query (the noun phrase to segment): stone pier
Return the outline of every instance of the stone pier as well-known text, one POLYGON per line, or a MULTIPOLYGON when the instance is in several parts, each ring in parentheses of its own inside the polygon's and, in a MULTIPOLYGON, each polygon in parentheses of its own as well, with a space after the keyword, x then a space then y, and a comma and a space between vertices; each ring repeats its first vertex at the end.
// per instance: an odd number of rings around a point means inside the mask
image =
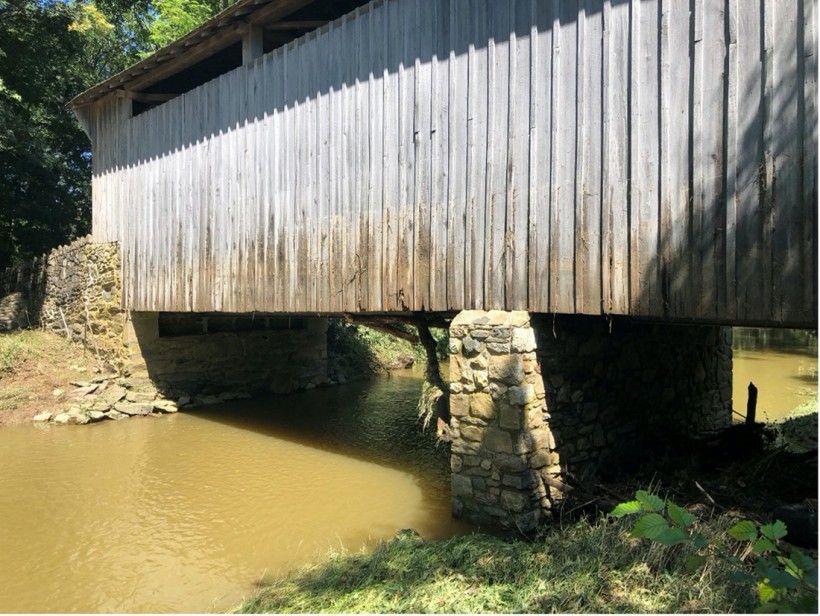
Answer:
POLYGON ((451 463, 454 514, 485 525, 517 529, 527 532, 546 519, 562 497, 564 480, 584 481, 596 476, 605 465, 617 464, 645 439, 659 440, 677 433, 699 434, 728 426, 731 421, 731 329, 717 326, 675 325, 572 315, 531 315, 525 312, 463 311, 452 321, 450 329, 451 426, 453 435, 451 463))
POLYGON ((452 321, 450 329, 450 406, 453 441, 451 450, 452 490, 454 513, 482 524, 517 528, 525 532, 533 529, 549 514, 554 501, 560 497, 560 467, 554 439, 549 427, 545 391, 536 354, 536 337, 527 312, 480 311, 463 311, 452 321))

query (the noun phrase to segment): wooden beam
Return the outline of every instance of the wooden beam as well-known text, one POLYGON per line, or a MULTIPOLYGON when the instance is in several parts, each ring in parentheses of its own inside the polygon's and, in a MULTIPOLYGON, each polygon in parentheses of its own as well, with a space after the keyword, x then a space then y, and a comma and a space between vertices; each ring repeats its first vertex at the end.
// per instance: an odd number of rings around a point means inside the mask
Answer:
POLYGON ((249 25, 246 30, 242 35, 242 61, 245 66, 252 64, 255 59, 262 56, 263 52, 263 30, 261 26, 255 25, 249 25))
POLYGON ((279 21, 266 26, 265 29, 277 31, 282 30, 309 29, 320 27, 327 23, 327 20, 290 20, 286 21, 279 21))
POLYGON ((138 92, 122 89, 117 91, 118 96, 141 102, 160 102, 158 103, 166 102, 181 95, 177 93, 156 93, 138 92))
POLYGON ((314 0, 275 0, 263 8, 256 11, 251 14, 248 19, 249 23, 256 25, 262 25, 286 17, 296 11, 310 4, 314 0))
POLYGON ((205 38, 202 42, 190 47, 180 54, 154 68, 147 69, 145 74, 132 80, 127 81, 130 90, 141 90, 189 67, 240 40, 242 35, 242 31, 247 27, 243 24, 236 24, 205 38))

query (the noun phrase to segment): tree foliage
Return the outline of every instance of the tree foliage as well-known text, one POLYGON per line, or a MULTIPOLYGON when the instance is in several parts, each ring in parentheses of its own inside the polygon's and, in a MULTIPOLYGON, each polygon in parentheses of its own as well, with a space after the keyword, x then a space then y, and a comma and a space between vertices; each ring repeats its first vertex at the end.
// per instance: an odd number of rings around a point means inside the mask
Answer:
POLYGON ((0 0, 0 267, 31 257, 88 232, 91 224, 90 200, 91 147, 66 103, 78 93, 118 72, 152 51, 182 35, 229 4, 234 0, 0 0))
POLYGON ((153 4, 156 11, 157 17, 152 23, 150 31, 150 42, 153 47, 162 47, 182 36, 226 7, 234 2, 226 0, 154 0, 153 4))

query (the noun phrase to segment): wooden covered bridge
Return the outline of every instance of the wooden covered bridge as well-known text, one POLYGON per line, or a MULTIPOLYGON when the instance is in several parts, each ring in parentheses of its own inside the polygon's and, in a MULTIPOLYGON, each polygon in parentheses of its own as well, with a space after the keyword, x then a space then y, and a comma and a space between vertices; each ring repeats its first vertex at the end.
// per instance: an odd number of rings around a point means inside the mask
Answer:
POLYGON ((375 1, 242 0, 179 41, 75 98, 71 103, 91 137, 94 150, 93 233, 100 241, 120 240, 124 258, 125 306, 134 310, 308 312, 492 309, 522 309, 538 312, 636 315, 742 323, 814 325, 817 305, 817 145, 815 0, 724 1, 410 0, 375 1))
POLYGON ((573 416, 599 422, 561 456, 564 462, 596 460, 626 432, 607 428, 610 398, 622 409, 635 403, 605 368, 592 386, 577 375, 597 369, 583 351, 619 363, 636 344, 642 344, 643 382, 662 383, 648 398, 669 405, 683 396, 667 383, 677 379, 689 405, 726 412, 726 340, 717 325, 750 324, 817 328, 817 0, 346 0, 241 0, 184 37, 70 101, 93 144, 93 237, 120 244, 124 309, 140 312, 306 314, 490 311, 461 313, 451 325, 453 491, 457 513, 526 526, 542 515, 560 493, 560 444, 574 439, 573 416), (538 315, 598 315, 596 321, 563 320, 566 345, 546 352, 538 315), (636 317, 614 331, 599 332, 600 315, 636 317))

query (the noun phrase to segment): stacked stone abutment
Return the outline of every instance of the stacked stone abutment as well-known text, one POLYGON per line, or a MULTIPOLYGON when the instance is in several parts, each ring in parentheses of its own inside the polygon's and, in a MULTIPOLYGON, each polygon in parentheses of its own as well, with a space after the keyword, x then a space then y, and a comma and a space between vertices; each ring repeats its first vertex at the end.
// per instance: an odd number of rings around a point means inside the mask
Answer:
MULTIPOLYGON (((305 316, 299 320, 301 326, 262 330, 252 328, 184 335, 160 335, 158 312, 127 312, 121 306, 120 246, 116 243, 98 243, 84 237, 29 262, 0 271, 0 331, 28 327, 41 327, 82 344, 99 361, 101 372, 120 374, 141 403, 160 395, 176 399, 220 400, 220 396, 242 397, 255 394, 284 393, 329 384, 327 349, 327 318, 305 316)), ((204 317, 195 313, 183 313, 180 318, 196 324, 204 317)))
POLYGON ((482 524, 529 530, 549 515, 563 498, 565 481, 582 482, 600 477, 602 470, 622 467, 645 444, 661 442, 672 434, 699 435, 731 424, 731 330, 726 327, 639 322, 626 319, 607 321, 596 317, 530 315, 526 312, 464 311, 452 321, 450 351, 452 455, 452 491, 454 514, 482 524))
POLYGON ((537 361, 535 335, 527 312, 463 311, 452 321, 450 329, 450 405, 452 438, 451 457, 453 509, 455 514, 482 524, 517 529, 525 532, 533 529, 546 518, 561 493, 559 458, 549 426, 545 392, 537 361))
POLYGON ((122 340, 126 316, 120 308, 120 265, 118 245, 114 243, 95 243, 88 237, 83 237, 67 245, 56 248, 47 254, 15 267, 7 268, 0 276, 0 330, 39 326, 83 344, 103 362, 113 366, 120 366, 125 356, 122 340))

